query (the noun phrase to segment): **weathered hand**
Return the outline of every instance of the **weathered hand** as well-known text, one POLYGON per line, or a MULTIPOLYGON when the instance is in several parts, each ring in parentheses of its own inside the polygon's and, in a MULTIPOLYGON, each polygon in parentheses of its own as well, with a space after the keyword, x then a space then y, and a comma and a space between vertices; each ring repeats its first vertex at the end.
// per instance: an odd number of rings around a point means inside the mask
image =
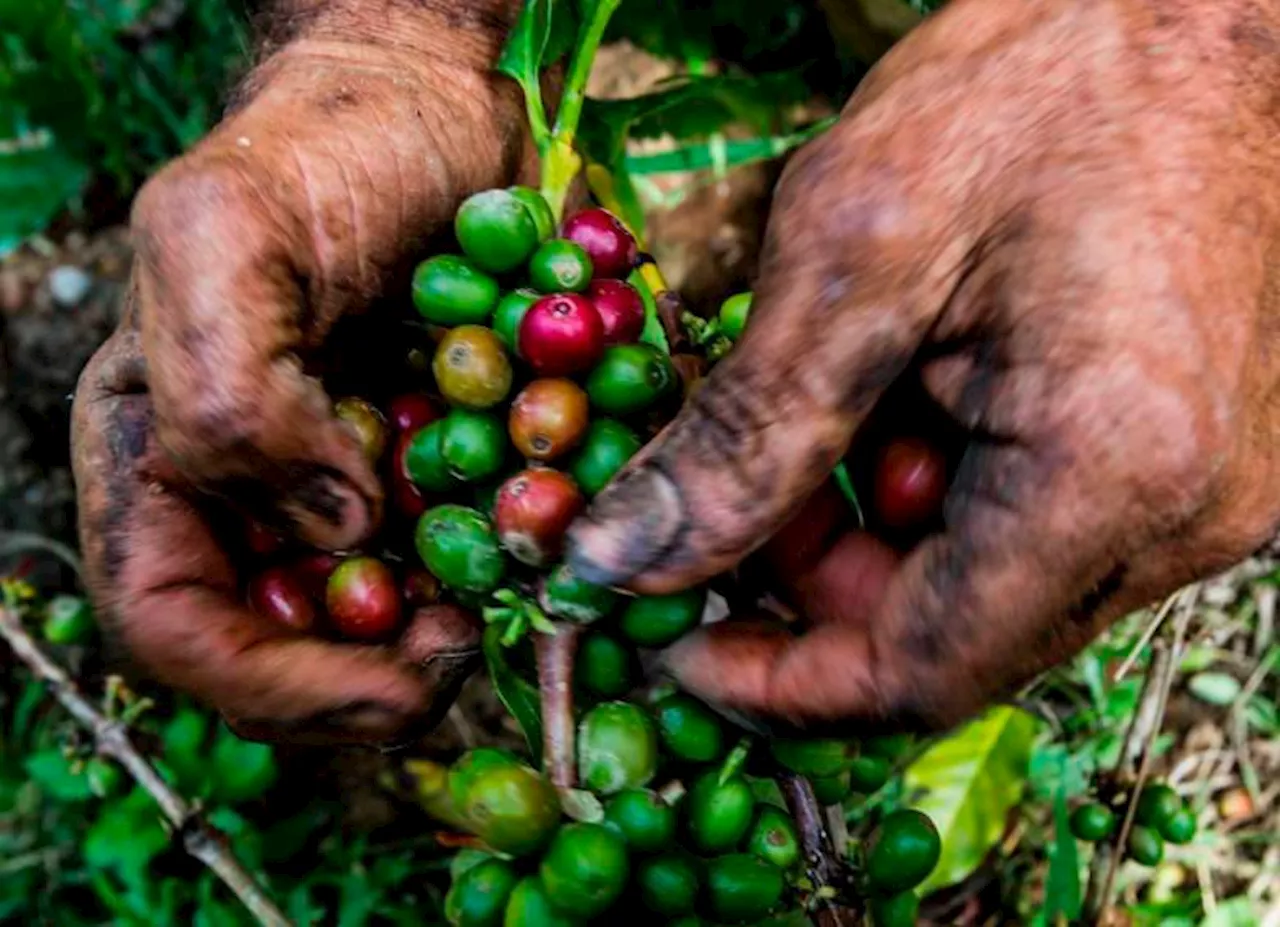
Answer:
POLYGON ((452 607, 421 610, 396 647, 338 645, 296 635, 248 612, 241 600, 234 551, 215 530, 209 515, 222 501, 327 550, 357 545, 377 527, 382 503, 380 484, 351 435, 333 416, 329 399, 308 365, 342 316, 365 312, 383 294, 407 292, 406 275, 469 192, 514 181, 528 154, 518 93, 488 71, 505 32, 505 0, 495 3, 396 5, 382 11, 362 3, 346 14, 334 3, 310 19, 250 77, 243 103, 206 140, 151 181, 138 197, 133 224, 137 253, 129 302, 121 326, 85 371, 75 400, 74 447, 83 546, 95 598, 133 656, 162 681, 192 691, 217 706, 247 735, 324 739, 386 739, 442 712, 474 661, 479 636, 469 617, 452 607))
POLYGON ((674 590, 732 566, 797 517, 768 551, 813 626, 803 635, 725 623, 678 646, 670 661, 686 686, 727 707, 806 725, 948 725, 1077 651, 1118 615, 1251 552, 1273 535, 1280 518, 1276 254, 1280 241, 1280 96, 1280 9, 1246 0, 1210 4, 1145 0, 958 0, 903 41, 867 78, 836 128, 793 159, 777 192, 752 319, 743 342, 575 530, 572 562, 589 578, 651 591, 674 590), (943 527, 900 558, 870 537, 845 531, 829 486, 800 512, 887 390, 915 380, 968 435, 945 502, 943 527))

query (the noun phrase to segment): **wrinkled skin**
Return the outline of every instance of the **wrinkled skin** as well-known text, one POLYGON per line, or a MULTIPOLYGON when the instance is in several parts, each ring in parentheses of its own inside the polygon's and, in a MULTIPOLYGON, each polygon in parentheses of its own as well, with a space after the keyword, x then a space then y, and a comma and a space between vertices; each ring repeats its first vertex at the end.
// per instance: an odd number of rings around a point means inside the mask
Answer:
POLYGON ((274 625, 242 607, 233 543, 216 531, 211 512, 232 506, 328 550, 352 547, 367 537, 381 519, 382 491, 355 438, 333 417, 329 397, 303 367, 342 316, 362 313, 383 292, 405 293, 405 276, 468 193, 515 181, 529 158, 517 89, 488 73, 511 15, 508 0, 461 5, 425 0, 384 4, 321 4, 287 24, 285 40, 252 76, 237 110, 190 154, 167 167, 140 192, 132 222, 138 254, 122 325, 84 372, 75 400, 73 444, 84 552, 94 597, 132 656, 161 681, 193 692, 219 708, 246 736, 317 740, 386 740, 406 735, 441 714, 475 660, 479 632, 470 617, 452 606, 421 608, 394 648, 330 644, 274 625))
POLYGON ((719 625, 677 646, 669 661, 686 686, 732 711, 813 728, 863 729, 884 723, 931 728, 955 723, 1080 649, 1115 617, 1256 550, 1276 531, 1278 325, 1280 4, 1143 0, 956 0, 883 58, 849 104, 839 125, 792 160, 778 189, 751 322, 740 346, 574 530, 571 564, 586 577, 651 592, 678 589, 732 566, 782 528, 765 552, 812 625, 801 637, 760 624, 719 625), (915 379, 966 430, 966 439, 944 506, 945 527, 902 555, 843 523, 841 500, 824 480, 886 391, 915 379))

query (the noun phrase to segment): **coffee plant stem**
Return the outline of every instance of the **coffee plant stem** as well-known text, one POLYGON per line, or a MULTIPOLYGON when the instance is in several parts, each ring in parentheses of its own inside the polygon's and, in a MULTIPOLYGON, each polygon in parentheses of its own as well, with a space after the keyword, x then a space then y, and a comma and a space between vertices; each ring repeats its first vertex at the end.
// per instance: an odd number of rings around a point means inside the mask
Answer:
POLYGON ((537 633, 534 640, 540 695, 543 733, 543 765, 553 785, 562 791, 576 787, 576 756, 573 687, 574 662, 581 631, 580 626, 566 622, 556 622, 554 634, 537 633))
POLYGON ((846 905, 840 897, 840 890, 849 882, 849 874, 843 858, 834 848, 824 822, 824 813, 807 779, 789 771, 779 771, 777 781, 795 823, 804 856, 806 869, 817 905, 813 915, 815 923, 822 927, 851 927, 862 923, 863 913, 846 905))
POLYGON ((291 923, 265 892, 256 879, 235 857, 224 834, 208 824, 193 805, 167 785, 156 770, 134 746, 122 721, 108 717, 85 698, 72 678, 40 648, 23 626, 19 614, 13 609, 0 607, 0 633, 16 655, 48 688, 79 725, 93 736, 97 753, 117 761, 153 799, 182 842, 185 851, 210 869, 227 885, 259 923, 273 927, 286 927, 291 923))

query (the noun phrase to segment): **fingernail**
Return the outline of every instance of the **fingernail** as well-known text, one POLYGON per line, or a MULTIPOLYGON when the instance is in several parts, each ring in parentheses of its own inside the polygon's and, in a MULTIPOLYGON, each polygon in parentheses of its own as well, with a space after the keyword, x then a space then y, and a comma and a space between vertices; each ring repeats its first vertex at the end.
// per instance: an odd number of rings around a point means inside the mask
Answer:
POLYGON ((657 565, 681 539, 688 528, 683 499, 677 486, 661 469, 649 464, 623 477, 598 497, 587 513, 576 522, 569 532, 567 563, 576 574, 588 582, 606 586, 617 586, 657 565))

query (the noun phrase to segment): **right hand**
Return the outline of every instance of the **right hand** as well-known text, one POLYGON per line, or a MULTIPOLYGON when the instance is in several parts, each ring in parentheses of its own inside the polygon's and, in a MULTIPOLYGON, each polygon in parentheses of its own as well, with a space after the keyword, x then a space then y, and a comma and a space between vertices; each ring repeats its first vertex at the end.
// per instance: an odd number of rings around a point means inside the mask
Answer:
POLYGON ((245 736, 317 740, 387 740, 440 716, 476 659, 479 633, 469 615, 449 606, 421 610, 394 648, 333 644, 298 635, 250 612, 243 604, 235 556, 209 522, 212 498, 328 551, 356 546, 378 527, 383 499, 379 481, 307 366, 342 316, 364 312, 383 292, 396 293, 468 193, 515 182, 530 158, 518 89, 490 72, 504 33, 505 0, 481 0, 461 15, 424 9, 355 10, 308 25, 251 75, 244 102, 208 138, 149 182, 138 197, 132 221, 137 254, 123 322, 82 374, 74 406, 73 453, 88 579, 108 626, 153 676, 216 705, 245 736))

